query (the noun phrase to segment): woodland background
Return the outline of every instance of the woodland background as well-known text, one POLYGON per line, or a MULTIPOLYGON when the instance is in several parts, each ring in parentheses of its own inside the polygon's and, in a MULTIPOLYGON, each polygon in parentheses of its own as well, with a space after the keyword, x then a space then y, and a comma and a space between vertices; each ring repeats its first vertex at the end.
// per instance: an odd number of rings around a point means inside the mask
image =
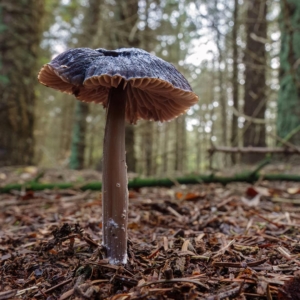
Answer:
POLYGON ((195 93, 199 95, 200 101, 185 114, 170 122, 161 123, 140 120, 136 126, 127 124, 126 131, 127 164, 130 171, 147 176, 158 176, 205 171, 209 168, 223 168, 238 164, 255 164, 265 157, 266 153, 226 154, 219 151, 209 158, 208 151, 212 146, 244 147, 272 147, 289 144, 294 147, 300 145, 300 0, 129 0, 125 1, 99 0, 0 0, 0 166, 35 165, 46 167, 81 169, 88 168, 101 170, 102 147, 105 121, 105 112, 101 105, 81 103, 71 96, 54 91, 39 84, 37 78, 39 69, 59 53, 72 47, 108 48, 135 47, 142 48, 174 64, 188 79, 195 93))

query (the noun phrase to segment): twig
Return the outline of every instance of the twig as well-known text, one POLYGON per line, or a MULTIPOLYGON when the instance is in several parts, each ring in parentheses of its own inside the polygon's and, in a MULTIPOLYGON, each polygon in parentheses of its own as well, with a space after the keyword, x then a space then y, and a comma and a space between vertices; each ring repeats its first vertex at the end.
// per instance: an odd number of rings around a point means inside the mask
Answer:
POLYGON ((183 217, 181 217, 183 216, 176 211, 176 210, 169 206, 168 205, 167 209, 170 213, 177 217, 179 222, 181 222, 183 217))
POLYGON ((249 116, 243 113, 242 113, 236 109, 236 108, 232 106, 231 108, 234 115, 238 117, 243 117, 246 121, 256 124, 266 124, 266 120, 263 118, 256 118, 253 116, 249 116))
POLYGON ((194 255, 189 258, 194 259, 207 260, 207 262, 210 258, 211 257, 200 255, 194 255))
POLYGON ((100 247, 100 245, 89 237, 85 235, 83 236, 83 240, 85 240, 88 244, 96 247, 100 247))
POLYGON ((235 239, 234 239, 227 244, 227 245, 216 252, 215 253, 212 257, 213 258, 215 258, 221 254, 233 244, 235 243, 235 239))
POLYGON ((213 262, 213 265, 219 267, 226 267, 237 268, 241 268, 254 267, 262 264, 266 262, 268 260, 266 259, 261 259, 261 260, 250 262, 246 263, 246 262, 237 263, 227 262, 213 262))
MULTIPOLYGON (((75 290, 74 288, 71 289, 67 291, 68 292, 63 293, 59 299, 60 300, 64 300, 68 298, 73 295, 73 294, 75 290)), ((95 280, 91 282, 91 285, 99 283, 108 282, 109 282, 109 280, 105 280, 101 279, 99 280, 95 280)))
POLYGON ((72 278, 68 279, 50 288, 43 292, 46 294, 46 293, 50 293, 51 292, 57 288, 62 286, 72 281, 72 278))
POLYGON ((249 286, 249 284, 241 284, 243 285, 238 285, 238 286, 227 291, 223 292, 210 296, 206 296, 205 300, 214 300, 219 299, 217 300, 225 299, 225 298, 234 296, 240 293, 241 292, 241 288, 243 289, 247 289, 249 286))
POLYGON ((12 299, 16 294, 17 292, 17 290, 10 290, 8 291, 0 292, 0 300, 12 299))
POLYGON ((296 204, 300 204, 300 199, 289 199, 285 198, 275 197, 276 198, 272 198, 273 203, 274 202, 289 203, 296 204))
MULTIPOLYGON (((300 125, 299 125, 295 128, 285 136, 283 140, 286 141, 287 141, 293 137, 296 133, 300 131, 300 125)), ((299 59, 298 60, 299 62, 299 59)))
POLYGON ((284 145, 294 150, 298 153, 300 153, 300 149, 296 146, 293 144, 283 139, 276 135, 271 133, 270 131, 269 134, 269 135, 275 139, 280 142, 284 145))
POLYGON ((185 282, 192 283, 200 286, 208 290, 209 288, 210 287, 203 283, 191 279, 183 278, 173 278, 175 279, 165 280, 160 280, 149 282, 147 282, 139 286, 140 287, 148 286, 153 284, 164 283, 168 283, 185 282))
POLYGON ((42 284, 40 283, 38 284, 33 286, 25 289, 19 290, 16 294, 17 297, 20 296, 28 291, 29 291, 33 290, 38 289, 38 285, 42 284))
POLYGON ((252 211, 253 214, 257 216, 271 224, 277 227, 278 228, 282 228, 283 226, 282 224, 273 222, 273 221, 269 219, 254 211, 252 211))
POLYGON ((231 147, 219 146, 215 146, 207 150, 211 155, 215 152, 232 153, 263 153, 267 154, 268 153, 272 153, 277 154, 275 153, 281 154, 279 153, 288 154, 299 154, 300 152, 300 148, 297 147, 290 143, 288 147, 275 147, 271 148, 265 147, 231 147))

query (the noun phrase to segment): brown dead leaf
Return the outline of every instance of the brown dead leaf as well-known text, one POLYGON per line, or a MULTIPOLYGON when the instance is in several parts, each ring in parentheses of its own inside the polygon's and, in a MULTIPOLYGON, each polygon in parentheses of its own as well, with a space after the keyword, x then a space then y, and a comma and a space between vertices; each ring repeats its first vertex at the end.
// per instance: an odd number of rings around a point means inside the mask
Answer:
POLYGON ((284 283, 283 287, 278 289, 278 300, 300 300, 300 277, 296 276, 297 277, 292 278, 284 283))
POLYGON ((205 197, 205 194, 195 193, 190 192, 184 193, 180 192, 176 192, 175 195, 178 200, 194 201, 195 200, 201 199, 205 197))

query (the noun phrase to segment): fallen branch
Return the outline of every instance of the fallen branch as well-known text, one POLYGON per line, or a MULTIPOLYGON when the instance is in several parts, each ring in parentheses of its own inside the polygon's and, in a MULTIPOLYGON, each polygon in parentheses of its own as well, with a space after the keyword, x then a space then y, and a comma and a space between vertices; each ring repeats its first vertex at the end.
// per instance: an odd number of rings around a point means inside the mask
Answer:
POLYGON ((300 149, 295 145, 280 137, 274 134, 273 135, 270 131, 269 135, 275 139, 280 142, 280 144, 285 146, 285 148, 286 148, 297 151, 299 154, 300 149))
POLYGON ((246 121, 256 124, 266 124, 267 122, 268 121, 264 118, 256 118, 253 116, 249 116, 243 113, 242 113, 235 108, 236 107, 231 106, 232 113, 236 116, 239 117, 243 117, 246 121))
POLYGON ((232 153, 262 153, 269 154, 267 153, 280 154, 289 154, 287 155, 294 154, 300 154, 300 148, 298 147, 276 147, 272 148, 262 147, 229 147, 217 146, 219 147, 215 147, 208 149, 208 151, 211 155, 215 152, 232 153))
MULTIPOLYGON (((251 183, 255 182, 260 179, 261 175, 257 172, 246 172, 232 176, 227 177, 223 176, 218 176, 214 174, 206 175, 199 175, 177 178, 176 182, 180 184, 188 184, 213 183, 211 182, 225 184, 232 182, 246 182, 251 183)), ((1 187, 0 188, 0 193, 7 193, 13 190, 32 190, 36 191, 48 189, 70 189, 68 188, 78 189, 83 191, 90 190, 101 190, 102 185, 101 182, 93 182, 85 184, 79 186, 78 183, 58 183, 46 184, 35 182, 31 182, 26 184, 11 184, 1 187)), ((176 184, 173 179, 166 178, 158 179, 147 178, 143 179, 141 178, 137 178, 128 182, 128 188, 155 187, 170 187, 176 184)), ((277 180, 284 181, 300 181, 300 175, 280 174, 264 174, 263 177, 266 180, 273 181, 277 180)))

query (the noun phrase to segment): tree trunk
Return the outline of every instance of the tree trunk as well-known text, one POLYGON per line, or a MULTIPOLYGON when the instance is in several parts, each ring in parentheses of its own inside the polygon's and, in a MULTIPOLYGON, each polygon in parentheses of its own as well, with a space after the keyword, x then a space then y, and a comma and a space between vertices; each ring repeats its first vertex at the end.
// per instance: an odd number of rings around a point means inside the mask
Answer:
POLYGON ((219 95, 219 99, 221 110, 221 124, 222 132, 221 141, 224 146, 228 145, 227 144, 227 104, 226 89, 224 86, 224 70, 222 70, 221 66, 224 62, 223 55, 223 51, 220 46, 219 42, 220 38, 220 33, 218 29, 217 32, 217 46, 219 54, 218 55, 218 80, 220 91, 219 95))
POLYGON ((179 125, 180 120, 181 119, 177 118, 175 120, 175 152, 174 169, 175 171, 179 171, 180 169, 180 139, 181 141, 180 132, 180 123, 179 125))
POLYGON ((186 159, 186 130, 185 115, 184 115, 177 117, 175 120, 175 134, 176 132, 175 141, 175 165, 174 167, 175 171, 179 171, 181 174, 184 170, 184 167, 186 159))
POLYGON ((34 123, 35 86, 37 83, 37 60, 41 35, 41 23, 44 10, 44 1, 25 0, 21 1, 2 0, 0 4, 0 100, 0 166, 9 165, 25 165, 32 164, 34 160, 34 135, 33 137, 34 123))
MULTIPOLYGON (((112 48, 125 47, 140 47, 140 41, 137 35, 135 34, 137 26, 139 16, 138 15, 139 5, 138 7, 139 0, 129 0, 127 1, 117 1, 113 7, 116 26, 116 28, 110 32, 111 34, 110 38, 111 40, 110 44, 112 48)), ((126 133, 125 138, 126 159, 127 163, 128 171, 135 172, 136 170, 136 158, 134 146, 135 136, 135 132, 134 127, 130 124, 126 123, 125 128, 126 133)))
MULTIPOLYGON (((251 117, 260 118, 265 118, 266 102, 266 97, 265 93, 266 87, 266 59, 265 42, 267 35, 267 22, 266 20, 267 4, 266 0, 248 0, 247 18, 246 29, 247 40, 244 59, 245 63, 245 87, 244 110, 244 114, 251 117)), ((266 144, 265 139, 266 133, 265 124, 255 124, 250 121, 246 121, 244 127, 243 143, 245 147, 249 146, 258 147, 264 147, 266 144)), ((255 153, 250 153, 243 156, 243 162, 245 163, 252 164, 264 158, 264 155, 255 153)))
POLYGON ((169 152, 168 154, 169 136, 170 129, 169 122, 168 124, 167 122, 163 124, 164 128, 164 132, 163 137, 164 135, 163 148, 162 158, 163 160, 163 174, 167 174, 168 172, 168 164, 169 152))
POLYGON ((152 163, 153 159, 152 155, 153 145, 153 122, 149 121, 145 124, 145 131, 144 129, 145 134, 143 138, 144 138, 144 143, 143 143, 145 155, 145 166, 146 170, 145 174, 148 176, 152 175, 152 167, 153 167, 152 163))
POLYGON ((69 166, 71 169, 75 169, 79 170, 84 168, 85 164, 85 149, 86 144, 85 142, 87 125, 86 120, 89 113, 89 107, 87 103, 77 101, 75 107, 75 114, 72 134, 71 151, 69 166))
POLYGON ((135 138, 134 129, 133 125, 126 123, 125 126, 125 141, 126 157, 127 167, 128 171, 132 172, 136 172, 136 165, 135 146, 134 148, 135 142, 135 138))
MULTIPOLYGON (((77 101, 75 108, 75 114, 72 137, 70 164, 70 169, 83 169, 84 167, 86 142, 85 141, 86 136, 87 126, 86 120, 89 114, 89 104, 82 102, 77 101)), ((95 43, 95 39, 98 31, 98 27, 100 22, 100 7, 103 0, 89 0, 89 5, 86 12, 82 27, 83 27, 83 31, 78 38, 78 47, 88 47, 92 48, 96 47, 95 43)))
MULTIPOLYGON (((239 87, 238 80, 238 47, 237 43, 238 27, 238 11, 239 5, 238 0, 234 0, 234 4, 233 21, 234 23, 232 31, 233 56, 233 63, 232 84, 232 88, 233 106, 238 112, 239 110, 238 99, 238 85, 239 87)), ((238 117, 234 114, 232 114, 232 118, 231 139, 231 147, 237 147, 238 145, 238 117)), ((232 153, 231 157, 233 165, 234 164, 236 163, 236 155, 232 153)))
POLYGON ((75 169, 79 170, 84 168, 85 141, 86 127, 87 127, 86 118, 88 114, 89 110, 89 108, 87 104, 79 101, 76 103, 75 112, 75 121, 73 126, 72 143, 71 148, 70 167, 71 169, 75 169))
MULTIPOLYGON (((277 129, 278 135, 283 138, 287 137, 292 131, 300 125, 300 55, 300 33, 299 29, 300 19, 300 1, 285 0, 281 0, 281 15, 280 19, 281 39, 280 62, 280 89, 278 97, 278 106, 277 129)), ((300 145, 300 131, 298 131, 289 141, 296 145, 300 145)))
MULTIPOLYGON (((69 99, 73 101, 64 101, 67 99, 61 99, 62 111, 62 115, 63 117, 61 121, 61 126, 60 139, 59 148, 60 154, 59 159, 69 163, 70 157, 70 151, 71 147, 72 137, 70 133, 72 132, 73 125, 72 123, 74 119, 74 108, 76 104, 75 102, 74 104, 74 99, 69 99)), ((59 97, 64 97, 64 95, 60 93, 59 97)), ((41 143, 41 140, 40 143, 44 145, 46 143, 41 143)))
POLYGON ((186 169, 187 161, 187 155, 186 157, 187 149, 187 139, 186 120, 186 116, 184 113, 181 117, 180 115, 181 123, 181 148, 180 146, 181 154, 181 167, 180 169, 181 173, 184 173, 186 169))
MULTIPOLYGON (((153 157, 154 159, 153 152, 153 141, 154 129, 154 125, 153 121, 149 121, 147 120, 145 124, 145 133, 143 147, 144 145, 145 163, 146 172, 144 173, 148 176, 156 174, 152 172, 155 167, 156 162, 154 160, 154 165, 153 162, 153 157)), ((149 22, 149 16, 150 2, 149 0, 145 0, 145 11, 146 19, 144 33, 142 37, 141 44, 143 45, 143 49, 150 52, 151 50, 149 46, 149 37, 150 33, 149 22)))
POLYGON ((152 139, 153 140, 155 141, 155 144, 153 144, 152 158, 153 162, 152 165, 152 169, 151 173, 153 176, 157 176, 160 172, 161 168, 161 155, 160 151, 161 147, 161 126, 156 123, 154 123, 154 127, 152 139))

